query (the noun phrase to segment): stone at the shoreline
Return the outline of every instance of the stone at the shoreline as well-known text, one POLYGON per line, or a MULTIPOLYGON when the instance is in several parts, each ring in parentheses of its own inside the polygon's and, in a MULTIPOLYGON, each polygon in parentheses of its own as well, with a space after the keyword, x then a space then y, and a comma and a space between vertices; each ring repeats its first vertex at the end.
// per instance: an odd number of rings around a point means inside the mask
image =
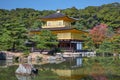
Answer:
POLYGON ((31 64, 25 63, 27 64, 19 64, 19 66, 16 71, 15 73, 17 74, 24 75, 30 75, 32 71, 33 66, 31 64))

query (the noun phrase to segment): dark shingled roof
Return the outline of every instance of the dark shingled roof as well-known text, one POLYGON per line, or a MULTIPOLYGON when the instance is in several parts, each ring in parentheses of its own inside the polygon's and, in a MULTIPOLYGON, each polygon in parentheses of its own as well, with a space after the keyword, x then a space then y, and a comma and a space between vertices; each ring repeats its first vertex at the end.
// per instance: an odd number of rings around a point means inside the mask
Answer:
POLYGON ((57 30, 69 30, 74 28, 66 27, 58 27, 60 28, 57 27, 55 28, 40 28, 32 30, 32 29, 29 31, 35 31, 48 30, 54 31, 57 30))
MULTIPOLYGON (((64 27, 58 27, 60 28, 57 27, 55 28, 40 28, 35 30, 31 30, 31 32, 44 30, 56 31, 57 29, 57 31, 64 30, 70 30, 74 29, 78 30, 76 28, 64 27)), ((88 31, 81 30, 81 31, 88 32, 88 31)))
POLYGON ((53 18, 59 18, 67 16, 61 13, 53 13, 55 14, 51 14, 47 16, 41 18, 44 18, 42 19, 53 18))

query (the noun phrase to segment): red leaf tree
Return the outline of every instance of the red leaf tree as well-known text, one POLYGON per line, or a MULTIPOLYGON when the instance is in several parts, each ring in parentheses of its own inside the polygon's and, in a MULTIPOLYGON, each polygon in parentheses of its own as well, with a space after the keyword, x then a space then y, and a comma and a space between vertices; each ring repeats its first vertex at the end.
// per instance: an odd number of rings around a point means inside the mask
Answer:
POLYGON ((101 25, 97 25, 89 32, 91 33, 89 33, 92 39, 95 44, 101 44, 102 41, 103 43, 103 41, 106 37, 107 31, 108 29, 106 24, 99 24, 101 25))

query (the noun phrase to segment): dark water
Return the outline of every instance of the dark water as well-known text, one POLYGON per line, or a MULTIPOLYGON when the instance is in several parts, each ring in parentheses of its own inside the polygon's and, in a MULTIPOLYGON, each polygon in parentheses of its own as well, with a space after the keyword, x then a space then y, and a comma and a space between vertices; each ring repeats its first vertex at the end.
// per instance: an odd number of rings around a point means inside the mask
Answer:
MULTIPOLYGON (((114 70, 112 74, 112 70, 110 70, 106 71, 100 64, 96 63, 91 63, 89 64, 84 62, 79 59, 69 59, 69 60, 62 62, 58 62, 60 63, 54 62, 54 61, 50 63, 40 65, 42 64, 39 64, 43 62, 39 62, 36 64, 34 66, 39 69, 39 73, 36 75, 26 76, 16 75, 15 72, 16 68, 17 70, 18 65, 12 65, 15 64, 14 62, 9 60, 10 61, 6 61, 4 60, 0 61, 0 80, 120 80, 119 71, 118 72, 118 73, 114 72, 114 70)), ((117 69, 119 69, 118 67, 117 69)))

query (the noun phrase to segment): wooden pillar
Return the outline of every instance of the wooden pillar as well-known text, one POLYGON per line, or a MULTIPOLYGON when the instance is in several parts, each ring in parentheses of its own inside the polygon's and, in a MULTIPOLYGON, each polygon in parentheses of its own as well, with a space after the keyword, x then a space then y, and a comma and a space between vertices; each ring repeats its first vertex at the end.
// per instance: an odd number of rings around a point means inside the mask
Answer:
POLYGON ((71 42, 69 48, 71 49, 71 42))

